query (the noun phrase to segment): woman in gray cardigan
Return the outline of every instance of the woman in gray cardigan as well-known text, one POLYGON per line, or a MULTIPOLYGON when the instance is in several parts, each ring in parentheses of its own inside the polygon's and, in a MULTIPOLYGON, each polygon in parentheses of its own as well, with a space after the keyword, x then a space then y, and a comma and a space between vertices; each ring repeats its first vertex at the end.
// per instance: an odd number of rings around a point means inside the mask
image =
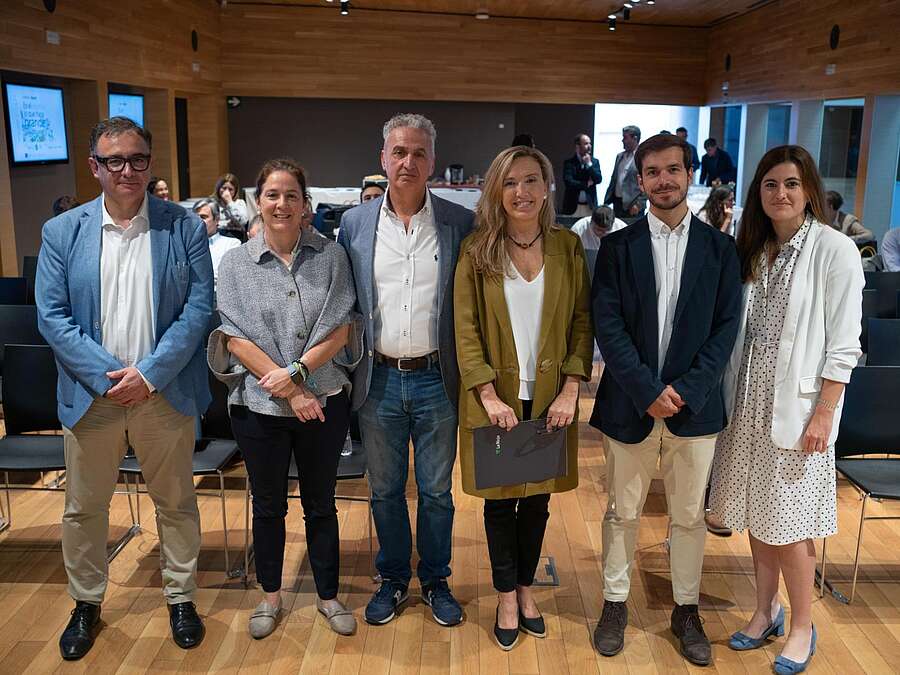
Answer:
POLYGON ((355 632, 355 618, 337 598, 339 579, 339 536, 334 497, 337 467, 349 424, 349 371, 361 353, 361 338, 354 322, 355 289, 344 249, 312 230, 301 227, 307 183, 302 169, 290 160, 270 160, 264 165, 257 180, 257 197, 265 233, 226 253, 219 267, 218 308, 222 323, 209 337, 208 356, 213 373, 228 385, 232 427, 246 464, 253 493, 253 528, 257 575, 265 596, 250 618, 250 635, 259 639, 273 632, 281 606, 280 592, 284 554, 288 472, 292 455, 298 468, 308 553, 318 596, 317 609, 327 618, 332 629, 343 635, 355 632))

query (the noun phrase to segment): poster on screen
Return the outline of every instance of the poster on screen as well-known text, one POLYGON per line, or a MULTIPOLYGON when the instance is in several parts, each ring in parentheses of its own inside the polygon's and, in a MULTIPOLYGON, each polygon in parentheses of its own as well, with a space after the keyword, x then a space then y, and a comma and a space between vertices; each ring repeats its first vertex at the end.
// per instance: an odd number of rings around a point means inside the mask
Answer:
POLYGON ((31 86, 6 83, 7 122, 14 163, 31 163, 64 162, 68 160, 68 153, 62 88, 31 86))

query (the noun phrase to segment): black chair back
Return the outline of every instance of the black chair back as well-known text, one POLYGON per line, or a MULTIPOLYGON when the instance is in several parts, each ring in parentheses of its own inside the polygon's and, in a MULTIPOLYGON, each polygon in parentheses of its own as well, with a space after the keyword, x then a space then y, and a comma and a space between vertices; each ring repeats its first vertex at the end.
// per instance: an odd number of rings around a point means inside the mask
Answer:
POLYGON ((234 440, 228 409, 228 391, 227 386, 216 378, 210 370, 209 375, 209 384, 212 396, 212 400, 209 407, 203 417, 201 427, 202 437, 210 439, 221 439, 234 440))
POLYGON ((878 291, 877 318, 897 318, 897 294, 900 289, 900 272, 865 272, 866 283, 865 288, 878 291))
POLYGON ((40 333, 37 324, 36 307, 32 305, 0 305, 0 376, 3 372, 4 352, 5 345, 10 344, 33 345, 45 345, 46 341, 40 333))
POLYGON ((874 289, 864 289, 862 293, 862 320, 861 335, 860 339, 862 351, 867 354, 868 352, 868 322, 869 318, 878 318, 878 291, 874 289))
POLYGON ((900 366, 865 366, 855 368, 846 389, 838 436, 835 445, 836 458, 864 454, 879 453, 900 454, 900 429, 897 424, 897 403, 900 399, 900 366))
POLYGON ((35 304, 35 285, 38 257, 36 256, 23 256, 23 276, 26 280, 26 303, 31 305, 35 304))
POLYGON ((0 277, 0 304, 5 305, 22 305, 26 304, 27 298, 27 285, 25 277, 0 277))
POLYGON ((888 319, 868 318, 868 346, 866 366, 900 366, 900 319, 888 319))
POLYGON ((59 430, 62 428, 57 416, 57 368, 51 347, 44 345, 22 345, 6 344, 2 386, 4 415, 7 435, 33 431, 59 430))

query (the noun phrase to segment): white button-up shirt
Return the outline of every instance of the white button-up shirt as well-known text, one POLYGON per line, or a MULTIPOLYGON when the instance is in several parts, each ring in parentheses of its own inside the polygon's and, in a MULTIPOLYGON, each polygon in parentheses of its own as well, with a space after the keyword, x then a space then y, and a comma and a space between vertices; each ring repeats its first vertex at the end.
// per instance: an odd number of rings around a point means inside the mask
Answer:
POLYGON ((214 275, 214 282, 217 287, 218 275, 218 268, 224 254, 228 251, 241 245, 241 242, 237 238, 224 236, 216 232, 208 239, 214 275))
POLYGON ((126 366, 133 366, 152 352, 155 342, 155 325, 153 291, 153 272, 147 198, 145 198, 137 214, 124 229, 118 226, 110 215, 103 200, 100 269, 101 338, 103 347, 126 366))
POLYGON ((676 228, 672 229, 651 212, 647 215, 649 226, 656 287, 659 349, 658 350, 658 374, 662 371, 672 333, 674 317, 677 304, 692 213, 688 208, 685 216, 676 228))
POLYGON ((426 191, 425 203, 422 209, 411 217, 408 232, 403 222, 389 207, 389 191, 384 197, 377 226, 374 255, 374 287, 375 291, 374 332, 374 346, 377 351, 392 358, 412 358, 422 356, 437 350, 437 310, 439 270, 437 233, 432 206, 430 192, 426 191))

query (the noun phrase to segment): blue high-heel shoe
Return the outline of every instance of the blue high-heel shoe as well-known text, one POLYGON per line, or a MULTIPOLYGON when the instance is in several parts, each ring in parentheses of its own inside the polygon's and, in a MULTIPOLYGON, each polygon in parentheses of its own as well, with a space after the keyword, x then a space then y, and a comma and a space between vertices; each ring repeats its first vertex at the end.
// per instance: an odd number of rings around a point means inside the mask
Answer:
POLYGON ((775 658, 774 665, 774 672, 780 675, 793 675, 805 671, 811 659, 815 652, 817 636, 815 627, 813 624, 809 655, 805 661, 801 663, 795 662, 780 655, 775 658))
POLYGON ((783 636, 785 632, 784 624, 785 618, 784 607, 781 607, 777 615, 768 628, 762 634, 759 638, 753 638, 742 632, 737 632, 732 635, 729 642, 729 646, 732 650, 741 651, 750 650, 758 648, 765 644, 768 638, 772 636, 779 637, 783 636))

